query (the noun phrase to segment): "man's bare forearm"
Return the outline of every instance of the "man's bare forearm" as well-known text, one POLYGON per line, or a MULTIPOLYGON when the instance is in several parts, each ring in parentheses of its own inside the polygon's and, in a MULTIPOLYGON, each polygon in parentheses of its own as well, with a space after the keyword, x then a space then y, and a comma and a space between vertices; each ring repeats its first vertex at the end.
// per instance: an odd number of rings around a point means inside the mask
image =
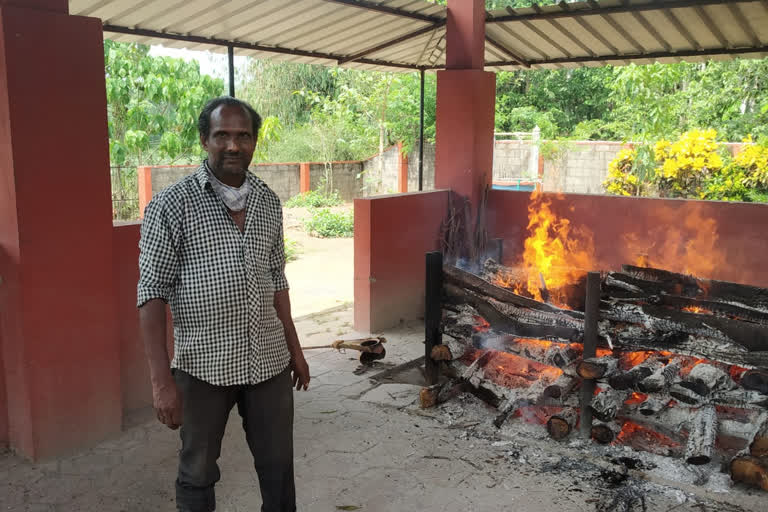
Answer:
POLYGON ((166 338, 166 303, 160 299, 152 299, 139 308, 139 315, 141 332, 144 342, 145 350, 150 368, 150 375, 153 388, 157 389, 165 386, 172 381, 166 338))

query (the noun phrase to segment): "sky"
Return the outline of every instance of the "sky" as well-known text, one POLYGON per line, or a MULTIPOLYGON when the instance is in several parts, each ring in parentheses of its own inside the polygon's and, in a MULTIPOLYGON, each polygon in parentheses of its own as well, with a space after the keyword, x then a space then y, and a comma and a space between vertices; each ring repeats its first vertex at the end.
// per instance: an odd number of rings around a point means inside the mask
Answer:
MULTIPOLYGON (((167 56, 177 58, 181 58, 188 61, 195 60, 199 61, 201 73, 224 79, 226 82, 228 78, 227 57, 226 52, 220 53, 193 51, 185 49, 170 48, 159 45, 152 45, 149 53, 153 56, 167 56)), ((247 57, 237 56, 237 50, 235 50, 235 66, 236 70, 245 66, 247 57)))

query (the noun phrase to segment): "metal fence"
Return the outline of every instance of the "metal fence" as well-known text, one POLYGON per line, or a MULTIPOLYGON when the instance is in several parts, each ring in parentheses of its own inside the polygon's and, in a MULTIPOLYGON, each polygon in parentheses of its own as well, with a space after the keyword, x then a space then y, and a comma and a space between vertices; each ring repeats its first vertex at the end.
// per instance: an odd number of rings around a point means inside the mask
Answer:
POLYGON ((113 220, 127 221, 139 219, 139 207, 138 186, 137 171, 135 167, 117 166, 110 166, 112 204, 112 210, 113 220))

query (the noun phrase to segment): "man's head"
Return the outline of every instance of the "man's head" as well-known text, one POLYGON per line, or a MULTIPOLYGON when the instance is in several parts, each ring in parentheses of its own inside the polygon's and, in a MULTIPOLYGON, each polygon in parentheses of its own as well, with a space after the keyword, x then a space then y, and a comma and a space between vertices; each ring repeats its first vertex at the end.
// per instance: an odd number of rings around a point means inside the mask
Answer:
POLYGON ((225 183, 234 186, 239 186, 251 161, 254 152, 261 123, 261 118, 250 105, 245 102, 229 97, 220 97, 209 101, 203 109, 198 120, 198 127, 201 144, 208 154, 208 162, 215 175, 225 183))

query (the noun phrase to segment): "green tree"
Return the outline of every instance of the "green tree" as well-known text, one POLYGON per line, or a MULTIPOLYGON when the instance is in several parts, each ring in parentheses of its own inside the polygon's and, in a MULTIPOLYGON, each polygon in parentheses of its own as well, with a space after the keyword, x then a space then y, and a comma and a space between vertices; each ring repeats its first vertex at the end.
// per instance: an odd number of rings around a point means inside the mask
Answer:
POLYGON ((111 162, 115 165, 128 165, 167 164, 187 160, 196 160, 201 154, 197 129, 197 117, 206 101, 224 93, 224 81, 201 74, 197 63, 166 57, 153 57, 148 55, 149 47, 141 45, 121 43, 105 40, 105 63, 111 162))

